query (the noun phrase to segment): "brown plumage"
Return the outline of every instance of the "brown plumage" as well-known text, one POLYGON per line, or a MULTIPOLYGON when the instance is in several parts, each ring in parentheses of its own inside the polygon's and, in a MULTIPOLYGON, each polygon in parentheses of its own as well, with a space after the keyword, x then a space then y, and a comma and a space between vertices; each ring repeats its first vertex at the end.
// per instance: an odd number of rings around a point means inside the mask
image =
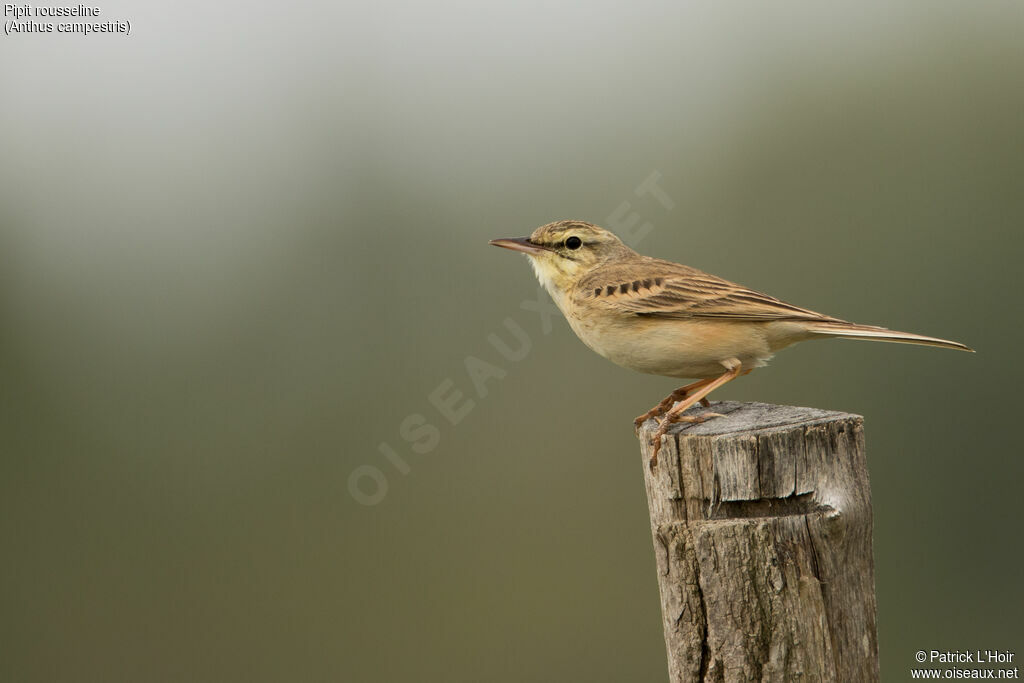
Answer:
POLYGON ((970 351, 969 347, 957 342, 911 333, 895 331, 882 327, 852 323, 796 306, 691 267, 637 254, 634 258, 597 269, 581 279, 577 288, 584 298, 600 299, 596 304, 639 316, 686 320, 712 319, 752 322, 787 321, 808 323, 807 331, 819 335, 926 345, 970 351), (654 276, 618 285, 600 286, 605 281, 614 282, 636 276, 637 271, 654 276))
POLYGON ((661 437, 673 420, 700 421, 713 413, 691 418, 682 413, 699 401, 707 405, 706 395, 719 386, 766 363, 774 353, 796 342, 825 337, 839 337, 924 345, 972 351, 960 342, 853 323, 805 309, 688 266, 638 254, 605 229, 580 221, 560 221, 540 227, 530 237, 491 241, 496 245, 527 253, 540 282, 544 285, 579 338, 596 352, 622 366, 651 374, 702 379, 680 389, 637 420, 637 427, 648 418, 666 414, 657 433, 652 465, 656 462, 661 437))

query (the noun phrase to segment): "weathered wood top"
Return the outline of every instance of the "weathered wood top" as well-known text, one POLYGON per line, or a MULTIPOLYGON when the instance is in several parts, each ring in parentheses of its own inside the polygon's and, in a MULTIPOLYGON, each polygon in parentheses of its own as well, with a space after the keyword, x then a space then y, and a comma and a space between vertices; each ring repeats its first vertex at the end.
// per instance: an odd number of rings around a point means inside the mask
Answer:
MULTIPOLYGON (((686 412, 688 416, 696 416, 708 412, 720 413, 723 417, 710 419, 702 423, 675 423, 668 431, 669 435, 709 436, 758 431, 762 432, 789 428, 794 426, 820 424, 839 419, 864 419, 856 414, 805 407, 786 406, 752 402, 745 403, 729 401, 712 402, 711 408, 695 407, 686 412)), ((649 432, 648 439, 658 427, 658 423, 652 417, 642 427, 642 432, 649 432)))

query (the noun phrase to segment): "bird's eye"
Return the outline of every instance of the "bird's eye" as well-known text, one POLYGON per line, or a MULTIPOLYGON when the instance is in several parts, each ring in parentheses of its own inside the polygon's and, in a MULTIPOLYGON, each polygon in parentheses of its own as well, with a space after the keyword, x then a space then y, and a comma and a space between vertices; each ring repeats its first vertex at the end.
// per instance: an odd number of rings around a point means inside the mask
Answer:
POLYGON ((578 249, 582 245, 582 241, 579 237, 575 236, 571 236, 566 239, 564 245, 569 249, 573 250, 578 249))

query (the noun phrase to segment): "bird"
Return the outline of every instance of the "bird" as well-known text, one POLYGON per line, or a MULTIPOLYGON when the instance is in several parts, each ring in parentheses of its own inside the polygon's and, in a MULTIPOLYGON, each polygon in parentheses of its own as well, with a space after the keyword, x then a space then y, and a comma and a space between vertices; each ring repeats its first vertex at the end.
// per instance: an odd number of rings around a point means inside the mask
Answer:
POLYGON ((539 227, 527 237, 494 239, 489 244, 526 254, 537 277, 582 342, 598 354, 620 366, 643 373, 696 380, 677 389, 633 422, 637 431, 650 418, 661 419, 654 437, 649 467, 656 468, 663 437, 674 422, 699 422, 722 415, 711 412, 689 417, 683 413, 699 402, 709 408, 708 395, 717 388, 766 364, 776 352, 795 343, 820 338, 848 338, 932 346, 974 352, 970 347, 955 341, 850 322, 803 308, 686 265, 642 255, 625 245, 614 233, 582 220, 559 220, 539 227))

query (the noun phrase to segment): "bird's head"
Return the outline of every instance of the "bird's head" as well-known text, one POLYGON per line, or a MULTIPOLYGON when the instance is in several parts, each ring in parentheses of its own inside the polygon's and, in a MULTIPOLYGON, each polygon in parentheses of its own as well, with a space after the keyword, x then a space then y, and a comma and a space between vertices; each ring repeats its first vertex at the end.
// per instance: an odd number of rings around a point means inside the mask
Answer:
POLYGON ((489 244, 522 252, 528 256, 539 280, 551 293, 564 292, 591 270, 612 259, 634 254, 632 250, 625 246, 617 236, 610 232, 587 222, 572 220, 562 220, 539 227, 529 237, 492 240, 489 244))

